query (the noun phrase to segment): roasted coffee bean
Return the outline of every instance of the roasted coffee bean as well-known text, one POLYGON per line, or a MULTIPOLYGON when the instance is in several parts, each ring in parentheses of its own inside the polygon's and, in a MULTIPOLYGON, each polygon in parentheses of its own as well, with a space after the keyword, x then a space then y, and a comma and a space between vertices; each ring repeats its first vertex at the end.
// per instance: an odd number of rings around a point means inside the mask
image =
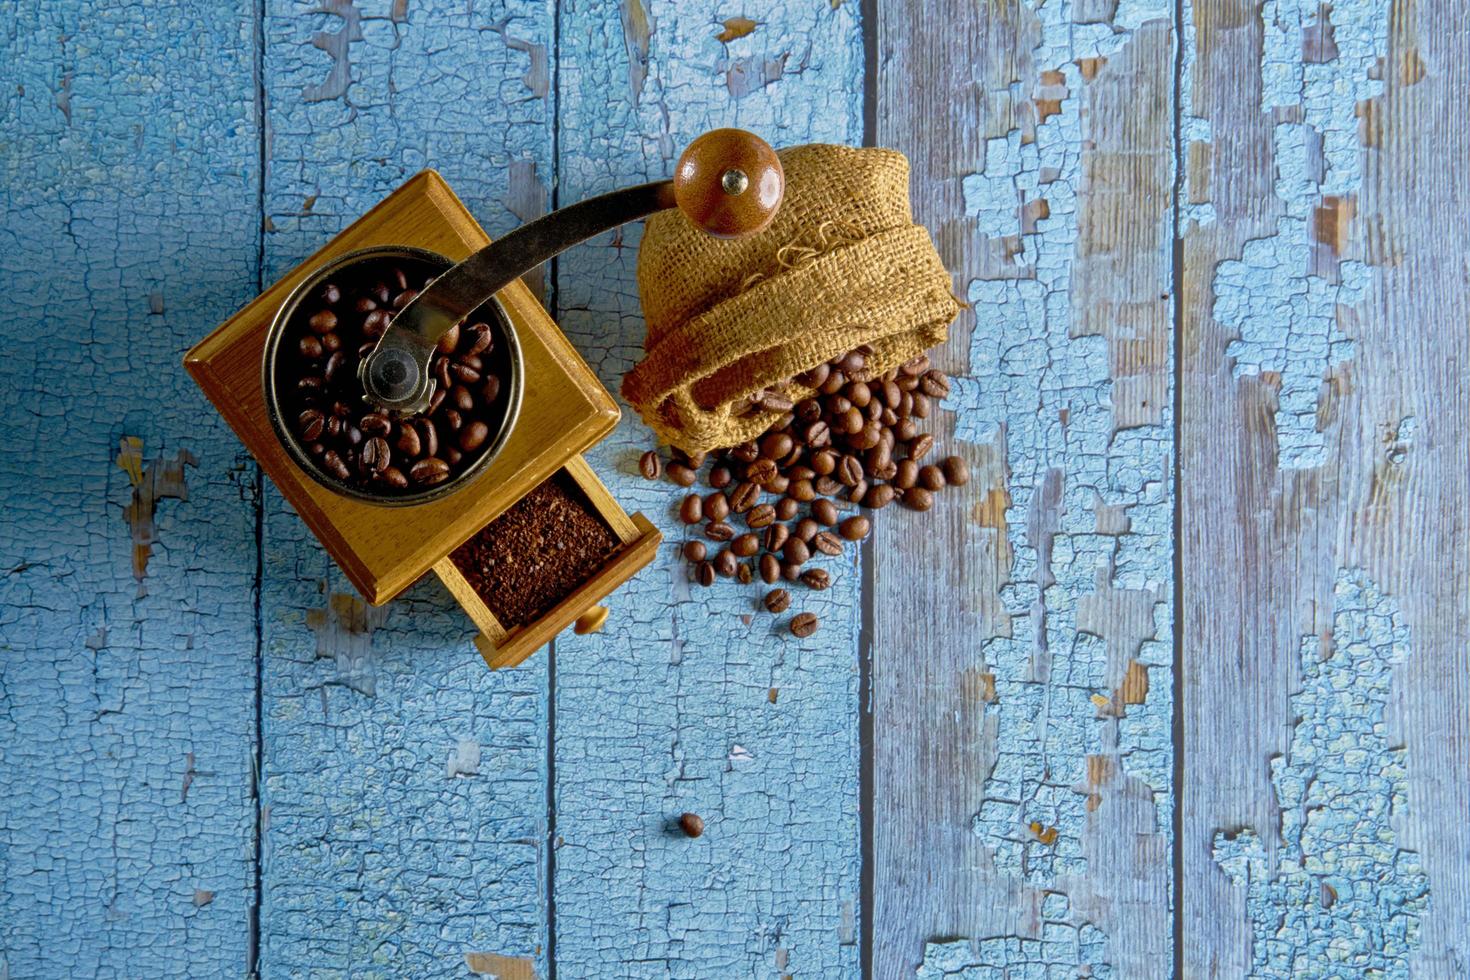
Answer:
POLYGON ((458 444, 460 449, 466 453, 474 452, 484 444, 490 433, 489 426, 477 418, 462 427, 458 436, 458 444))
POLYGON ((932 448, 934 441, 932 435, 925 433, 921 433, 912 440, 908 446, 909 459, 915 461, 922 460, 932 448))
POLYGON ((844 488, 840 482, 831 476, 820 476, 812 483, 816 493, 823 496, 832 497, 840 495, 844 488))
POLYGON ((872 402, 872 391, 867 383, 860 381, 850 382, 845 391, 846 396, 853 406, 864 409, 872 402))
POLYGON ((336 284, 328 282, 324 284, 318 294, 319 299, 324 303, 330 305, 334 305, 341 301, 342 295, 340 288, 336 284))
POLYGON ((320 342, 325 352, 331 353, 343 348, 343 342, 341 336, 335 332, 329 332, 320 336, 320 342))
POLYGON ((448 400, 459 412, 470 412, 474 407, 474 399, 468 388, 463 385, 454 385, 448 393, 448 400))
POLYGON ((831 436, 829 426, 824 420, 818 419, 809 424, 802 432, 800 439, 813 449, 820 449, 831 444, 831 436))
POLYGON ((801 572, 801 567, 798 563, 786 562, 781 565, 781 577, 787 581, 791 582, 795 582, 799 580, 801 572))
POLYGON ((800 580, 811 589, 820 591, 829 588, 831 583, 830 575, 825 569, 813 568, 802 572, 800 580))
POLYGON ((324 445, 319 441, 308 444, 307 448, 309 453, 314 456, 320 456, 324 451, 324 445))
POLYGON ((770 432, 759 442, 762 455, 771 460, 781 460, 791 452, 794 446, 794 441, 789 434, 782 432, 770 432))
POLYGON ((846 383, 847 379, 840 369, 833 368, 826 379, 818 390, 825 395, 836 394, 846 383))
POLYGON ((962 486, 968 483, 970 477, 967 463, 961 457, 952 455, 943 459, 940 465, 947 484, 955 486, 962 486))
POLYGON ((314 442, 322 436, 326 422, 325 416, 317 409, 310 408, 302 411, 298 417, 298 426, 302 438, 309 442, 314 442))
POLYGON ((311 334, 307 334, 302 336, 299 342, 299 350, 304 357, 314 360, 320 358, 324 351, 324 345, 318 336, 311 334))
POLYGON ((832 474, 835 470, 838 462, 837 454, 829 450, 823 450, 812 454, 810 458, 810 467, 816 476, 824 476, 832 474))
POLYGON ((447 392, 453 382, 450 373, 450 366, 447 358, 439 357, 433 363, 432 367, 439 385, 439 390, 447 392))
POLYGON ((917 422, 911 418, 901 418, 893 428, 894 435, 900 441, 906 442, 910 441, 919 434, 917 422))
POLYGON ((367 296, 357 298, 353 304, 354 311, 360 314, 366 314, 378 309, 378 304, 375 299, 367 296))
POLYGON ((683 487, 689 487, 693 485, 696 479, 696 472, 688 466, 677 462, 671 462, 666 469, 669 479, 676 484, 683 487))
POLYGON ((950 391, 950 384, 948 379, 943 373, 936 370, 929 370, 923 375, 919 385, 919 390, 925 395, 936 398, 946 398, 950 391))
POLYGON ((695 572, 695 579, 699 585, 707 587, 712 586, 716 578, 716 573, 714 568, 710 561, 707 560, 698 562, 695 572))
POLYGON ((928 511, 933 503, 932 493, 922 487, 914 486, 904 491, 900 501, 904 506, 917 511, 928 511))
POLYGON ((704 533, 708 539, 720 542, 727 542, 735 538, 735 530, 729 523, 722 522, 710 522, 705 526, 704 533))
POLYGON ((704 821, 697 814, 685 812, 680 816, 679 824, 681 829, 689 838, 699 838, 704 831, 704 821))
POLYGON ((366 315, 363 321, 363 334, 371 338, 380 337, 391 321, 391 314, 387 310, 377 309, 366 315))
POLYGON ((784 544, 782 553, 787 562, 799 565, 807 561, 810 557, 810 551, 806 543, 798 536, 793 535, 784 544))
POLYGON ((322 457, 322 463, 329 473, 340 480, 346 480, 351 475, 351 471, 339 453, 334 450, 327 450, 322 457))
POLYGON ((932 464, 921 466, 918 475, 918 485, 932 492, 943 489, 947 483, 940 467, 932 464))
POLYGON ((836 556, 841 554, 843 549, 841 538, 835 533, 829 530, 823 530, 816 533, 812 539, 811 543, 815 550, 829 556, 836 556))
POLYGON ((391 451, 387 441, 380 436, 374 436, 367 439, 363 444, 359 458, 359 464, 364 472, 380 472, 388 466, 390 459, 391 451))
POLYGON ((703 501, 697 494, 690 494, 684 498, 679 509, 679 518, 686 524, 696 524, 703 521, 703 501))
POLYGON ((792 409, 793 403, 788 397, 776 391, 766 390, 761 393, 757 403, 762 410, 770 412, 786 412, 792 409))
POLYGON ((851 487, 864 477, 864 472, 861 464, 855 456, 849 455, 844 455, 839 463, 835 474, 837 479, 842 485, 851 487))
POLYGON ((452 433, 457 433, 463 425, 463 417, 457 410, 450 408, 444 408, 440 414, 441 419, 448 430, 452 433))
POLYGON ((441 449, 440 455, 452 468, 458 465, 463 459, 463 453, 457 448, 453 446, 448 446, 441 449))
POLYGON ((491 348, 493 341, 493 333, 488 323, 476 323, 466 328, 463 340, 463 356, 477 356, 483 354, 491 348))
POLYGON ((453 357, 456 362, 483 373, 484 369, 483 361, 478 355, 464 354, 460 354, 453 357))
POLYGON ((795 380, 801 386, 815 389, 823 385, 831 370, 829 365, 822 364, 797 376, 795 380))
POLYGON ((768 592, 763 599, 763 604, 766 610, 774 614, 783 613, 790 605, 790 594, 785 588, 777 588, 768 592))
POLYGON ((715 556, 713 563, 716 573, 723 577, 732 577, 735 573, 738 563, 736 556, 729 549, 722 549, 715 556))
POLYGON ((810 517, 806 517, 797 522, 792 530, 792 534, 796 537, 809 544, 820 528, 820 525, 810 517))
POLYGON ((776 507, 777 520, 788 521, 794 518, 799 511, 800 507, 800 502, 793 498, 788 496, 783 498, 777 502, 776 507))
POLYGON ((645 479, 654 480, 658 479, 662 472, 662 464, 656 451, 650 450, 642 454, 639 461, 639 468, 642 475, 645 479))
POLYGON ((862 429, 850 439, 850 443, 856 450, 868 450, 878 445, 882 437, 882 427, 875 422, 870 421, 865 423, 862 429))
POLYGON ((817 476, 816 472, 807 466, 796 465, 790 467, 785 474, 790 480, 812 480, 817 476))
POLYGON ((930 360, 927 354, 921 354, 911 360, 900 365, 899 372, 905 376, 914 377, 922 375, 930 369, 930 360))
POLYGON ((777 476, 777 466, 774 460, 763 457, 745 467, 745 480, 762 487, 777 476))
POLYGON ((711 466, 707 480, 710 487, 717 489, 723 489, 729 486, 733 481, 733 476, 730 469, 722 465, 711 466))
POLYGON ((746 481, 739 484, 730 492, 729 497, 731 508, 735 513, 743 514, 747 512, 755 505, 760 495, 760 489, 753 483, 746 481))
POLYGON ((762 503, 752 508, 747 515, 747 525, 753 529, 759 529, 771 526, 776 519, 775 508, 772 504, 762 503))
POLYGON ((918 465, 913 459, 904 459, 897 464, 896 472, 892 480, 896 488, 900 490, 906 490, 916 485, 918 476, 918 465))
POLYGON ((379 472, 379 476, 382 481, 392 487, 399 489, 403 489, 409 487, 409 480, 403 472, 396 467, 389 466, 379 472))
POLYGON ((865 498, 869 488, 869 482, 865 479, 859 481, 856 485, 849 489, 843 498, 852 503, 861 503, 865 498))
POLYGON ((742 562, 737 566, 736 577, 737 581, 743 584, 750 584, 754 578, 754 573, 750 562, 742 562))
POLYGON ((344 424, 342 419, 335 414, 327 418, 325 436, 330 439, 337 439, 342 436, 344 429, 344 424))
POLYGON ((706 518, 712 521, 723 521, 730 515, 730 506, 728 498, 722 493, 716 491, 707 495, 704 499, 704 510, 706 518))
POLYGON ((838 529, 842 537, 850 541, 857 541, 866 537, 870 531, 871 525, 869 518, 862 515, 855 515, 845 519, 839 524, 838 529))
POLYGON ((369 413, 362 416, 358 423, 359 428, 366 434, 372 436, 386 436, 392 431, 392 421, 386 415, 379 413, 369 413))
POLYGON ((395 448, 401 455, 410 459, 417 458, 421 452, 421 441, 418 433, 412 425, 405 424, 401 426, 395 444, 395 448))
POLYGON ((307 375, 298 379, 297 384, 297 390, 308 396, 316 394, 322 391, 324 387, 324 383, 322 377, 315 375, 307 375))
POLYGON ((482 376, 480 371, 475 369, 469 365, 459 361, 450 362, 449 369, 452 376, 459 381, 466 384, 474 384, 480 381, 482 376))
POLYGON ((492 374, 486 376, 481 386, 480 391, 481 397, 485 405, 493 404, 496 400, 500 391, 501 383, 499 376, 492 374))
POLYGON ((738 462, 749 464, 759 457, 759 450, 757 445, 753 442, 746 442, 729 450, 729 455, 738 462))
POLYGON ((816 500, 812 503, 811 512, 817 522, 829 526, 837 523, 838 517, 837 507, 831 500, 824 497, 816 500))
POLYGON ((321 310, 311 316, 308 322, 310 329, 318 334, 323 334, 336 329, 338 322, 336 314, 329 310, 321 310))
POLYGON ((784 524, 775 523, 766 528, 763 541, 765 549, 772 552, 780 551, 790 534, 788 527, 784 524))
POLYGON ((806 480, 792 481, 787 491, 788 495, 799 502, 806 503, 814 499, 817 495, 812 481, 806 480))
POLYGON ((884 481, 893 479, 897 473, 898 465, 891 458, 879 465, 869 469, 869 475, 875 480, 880 480, 884 481))
POLYGON ((791 481, 790 478, 783 474, 779 474, 766 484, 766 489, 772 493, 777 494, 785 494, 789 489, 791 481))
POLYGON ((884 483, 872 486, 868 491, 862 502, 866 506, 872 509, 881 509, 892 503, 895 498, 895 489, 893 485, 884 483))
POLYGON ((854 350, 843 357, 838 366, 846 375, 851 376, 864 370, 866 366, 866 357, 858 351, 854 350))
POLYGON ((812 636, 817 630, 819 626, 819 619, 814 613, 804 612, 793 617, 789 625, 790 633, 799 638, 806 638, 812 636))
POLYGON ((690 540, 683 545, 682 552, 685 558, 691 562, 699 562, 705 559, 707 552, 707 547, 702 541, 694 540, 690 540))
POLYGON ((920 392, 918 392, 913 395, 911 410, 912 417, 918 419, 928 419, 931 409, 931 402, 928 396, 920 392))
POLYGON ((760 542, 756 534, 749 532, 738 536, 731 542, 731 551, 738 557, 744 558, 754 556, 760 549, 760 542))
POLYGON ((418 294, 416 290, 403 290, 393 297, 391 305, 396 310, 400 310, 407 306, 418 294))
POLYGON ((330 355, 326 362, 323 372, 324 381, 329 384, 333 382, 345 362, 345 355, 343 351, 339 350, 330 355))
POLYGON ((460 339, 460 328, 457 324, 452 326, 441 335, 436 343, 436 349, 441 353, 446 355, 451 354, 456 350, 460 339))
POLYGON ((418 461, 410 468, 409 477, 413 482, 423 485, 435 485, 448 479, 449 473, 449 464, 437 457, 431 456, 418 461))

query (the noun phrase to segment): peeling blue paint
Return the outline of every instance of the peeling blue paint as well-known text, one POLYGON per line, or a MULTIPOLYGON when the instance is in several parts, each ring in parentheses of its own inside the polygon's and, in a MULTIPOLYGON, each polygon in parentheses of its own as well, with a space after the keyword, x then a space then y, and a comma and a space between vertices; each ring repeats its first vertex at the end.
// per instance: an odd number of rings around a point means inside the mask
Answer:
POLYGON ((1430 900, 1429 883, 1417 855, 1397 840, 1409 808, 1406 752, 1390 735, 1388 714, 1395 670, 1411 655, 1411 635, 1395 604, 1360 570, 1341 570, 1336 581, 1331 639, 1304 636, 1300 648, 1302 688, 1289 699, 1295 722, 1287 755, 1271 759, 1271 774, 1282 819, 1274 872, 1268 863, 1266 848, 1254 830, 1216 834, 1214 860, 1245 893, 1253 935, 1252 976, 1407 977, 1430 900))
POLYGON ((1002 935, 979 939, 926 943, 924 958, 915 974, 915 980, 1076 980, 1081 977, 1103 980, 1119 975, 1104 959, 1106 936, 1090 923, 1076 921, 1065 893, 1051 892, 1042 898, 1039 934, 1033 938, 1002 935))
POLYGON ((1241 332, 1227 349, 1236 379, 1272 372, 1279 377, 1280 391, 1276 419, 1279 462, 1284 469, 1321 467, 1329 458, 1328 442, 1318 423, 1321 390, 1329 373, 1354 356, 1353 344, 1339 327, 1339 308, 1356 306, 1365 299, 1372 280, 1366 264, 1334 254, 1324 275, 1314 261, 1324 247, 1314 242, 1314 220, 1323 203, 1349 208, 1362 183, 1362 154, 1356 105, 1382 93, 1382 80, 1372 77, 1387 45, 1387 9, 1378 0, 1341 0, 1331 6, 1336 56, 1322 63, 1303 63, 1303 33, 1313 26, 1322 7, 1317 0, 1267 0, 1263 7, 1262 113, 1278 113, 1273 133, 1274 190, 1281 209, 1274 236, 1247 242, 1241 259, 1220 262, 1214 280, 1214 319, 1241 332))
MULTIPOLYGON (((829 565, 835 584, 826 593, 795 589, 794 604, 820 615, 822 628, 806 641, 790 637, 783 620, 756 610, 761 588, 721 581, 711 589, 690 588, 677 548, 686 532, 673 513, 678 488, 638 477, 636 459, 654 440, 632 411, 625 411, 623 424, 588 456, 621 504, 654 520, 667 537, 664 554, 610 598, 608 623, 597 635, 563 635, 556 644, 557 951, 560 975, 681 977, 852 976, 859 972, 859 940, 853 910, 859 898, 857 655, 860 571, 851 557, 829 565), (686 810, 701 814, 707 829, 697 841, 670 831, 668 822, 686 810)), ((563 203, 670 172, 683 145, 707 127, 742 126, 781 146, 813 141, 856 142, 861 138, 862 45, 857 3, 763 6, 759 30, 739 40, 742 63, 785 62, 782 75, 743 99, 726 84, 730 58, 710 27, 736 11, 711 0, 642 3, 652 28, 639 101, 621 97, 630 83, 615 5, 580 1, 562 4, 560 177, 563 203)), ((611 390, 641 355, 643 331, 634 272, 639 228, 629 228, 567 252, 558 263, 558 321, 611 390)))

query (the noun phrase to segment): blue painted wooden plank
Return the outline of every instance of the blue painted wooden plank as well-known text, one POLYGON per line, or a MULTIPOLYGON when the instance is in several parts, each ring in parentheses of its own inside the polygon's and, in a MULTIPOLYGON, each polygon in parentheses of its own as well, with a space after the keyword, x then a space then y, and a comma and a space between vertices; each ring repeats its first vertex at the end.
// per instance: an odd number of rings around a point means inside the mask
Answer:
POLYGON ((0 484, 7 506, 0 536, 0 977, 241 975, 246 971, 254 890, 255 520, 252 467, 178 364, 184 349, 256 290, 259 179, 254 26, 249 9, 188 3, 25 3, 7 5, 0 45, 4 217, 0 229, 0 289, 8 303, 0 368, 0 484))
MULTIPOLYGON (((631 412, 614 435, 590 457, 624 507, 641 510, 663 529, 668 543, 662 556, 611 598, 609 623, 599 635, 558 639, 555 670, 556 956, 561 976, 717 977, 854 975, 858 968, 857 910, 859 885, 857 654, 859 569, 852 559, 832 569, 837 583, 827 594, 796 593, 797 603, 820 614, 823 626, 811 639, 796 641, 755 605, 760 586, 691 589, 675 550, 685 534, 671 512, 677 490, 636 477, 636 458, 653 440, 631 412), (708 830, 696 841, 667 826, 685 810, 702 814, 708 830)), ((857 3, 808 2, 765 5, 753 33, 725 44, 715 39, 723 19, 740 11, 711 2, 600 3, 563 2, 560 29, 560 183, 563 202, 668 173, 685 143, 706 128, 733 124, 751 129, 779 146, 814 141, 860 141, 862 48, 857 3)), ((642 330, 634 272, 639 229, 631 228, 565 254, 558 266, 559 321, 611 390, 641 354, 642 330)))
MULTIPOLYGON (((545 659, 492 675, 470 643, 472 625, 437 582, 423 582, 382 610, 368 610, 272 488, 267 499, 264 588, 264 803, 268 810, 263 867, 262 965, 269 976, 463 976, 471 953, 537 958, 544 946, 545 659)), ((266 267, 279 275, 422 167, 437 167, 493 234, 540 208, 552 165, 548 55, 552 34, 552 3, 366 2, 297 3, 273 0, 266 7, 266 92, 271 139, 266 188, 266 267)))
POLYGON ((878 137, 914 158, 920 218, 935 227, 974 321, 960 323, 938 361, 956 374, 940 437, 973 461, 975 481, 944 492, 922 526, 884 514, 875 531, 873 662, 875 770, 874 975, 985 975, 1166 977, 1172 970, 1171 896, 1173 539, 1172 335, 1172 3, 1167 0, 1024 2, 1006 7, 938 3, 884 10, 878 137))

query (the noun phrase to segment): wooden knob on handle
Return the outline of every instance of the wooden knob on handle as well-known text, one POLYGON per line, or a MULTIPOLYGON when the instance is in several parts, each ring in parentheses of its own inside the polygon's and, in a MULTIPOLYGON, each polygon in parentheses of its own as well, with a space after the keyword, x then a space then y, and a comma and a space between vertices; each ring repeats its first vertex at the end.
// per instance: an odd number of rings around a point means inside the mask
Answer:
POLYGON ((682 212, 698 227, 716 238, 736 238, 761 232, 771 223, 780 205, 784 192, 784 175, 779 158, 769 144, 753 134, 742 130, 726 128, 707 132, 690 143, 678 161, 673 178, 676 203, 682 212))

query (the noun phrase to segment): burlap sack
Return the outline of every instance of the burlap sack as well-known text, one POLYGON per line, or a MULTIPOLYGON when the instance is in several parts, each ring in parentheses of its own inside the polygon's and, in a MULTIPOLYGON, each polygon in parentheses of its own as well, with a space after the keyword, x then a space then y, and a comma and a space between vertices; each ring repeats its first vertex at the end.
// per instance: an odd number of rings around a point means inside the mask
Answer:
POLYGON ((770 228, 746 239, 719 240, 702 233, 676 208, 648 218, 639 254, 638 281, 647 327, 644 359, 625 376, 621 392, 659 437, 691 453, 736 445, 762 434, 779 412, 748 414, 751 396, 774 386, 796 401, 812 392, 787 383, 791 378, 864 344, 873 349, 867 364, 874 377, 945 341, 947 328, 960 307, 926 229, 913 224, 908 193, 909 162, 897 151, 817 144, 779 151, 786 179, 785 199, 770 228))

